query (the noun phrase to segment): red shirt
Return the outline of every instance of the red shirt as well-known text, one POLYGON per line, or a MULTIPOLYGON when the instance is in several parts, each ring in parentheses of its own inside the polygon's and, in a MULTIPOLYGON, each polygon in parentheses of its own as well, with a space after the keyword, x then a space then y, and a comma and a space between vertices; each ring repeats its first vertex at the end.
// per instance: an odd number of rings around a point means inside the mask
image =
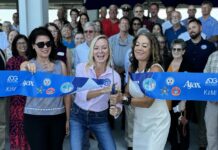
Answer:
POLYGON ((117 21, 114 23, 112 23, 110 19, 105 19, 103 20, 102 21, 103 33, 108 37, 109 37, 118 33, 119 33, 119 22, 117 18, 117 21))

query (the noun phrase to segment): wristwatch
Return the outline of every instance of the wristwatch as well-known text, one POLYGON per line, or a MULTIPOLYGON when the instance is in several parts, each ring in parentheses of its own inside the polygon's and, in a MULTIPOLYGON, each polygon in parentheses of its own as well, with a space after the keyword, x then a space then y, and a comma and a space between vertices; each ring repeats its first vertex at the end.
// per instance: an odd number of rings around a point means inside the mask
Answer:
POLYGON ((122 101, 122 104, 126 105, 130 105, 131 103, 131 98, 133 97, 129 96, 125 96, 124 94, 122 101))

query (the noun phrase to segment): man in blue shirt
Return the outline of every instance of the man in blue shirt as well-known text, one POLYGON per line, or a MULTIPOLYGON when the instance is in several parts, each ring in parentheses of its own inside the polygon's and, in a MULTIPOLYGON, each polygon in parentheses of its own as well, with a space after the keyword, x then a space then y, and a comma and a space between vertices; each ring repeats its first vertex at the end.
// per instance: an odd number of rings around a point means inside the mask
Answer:
POLYGON ((127 17, 123 17, 120 19, 119 26, 120 31, 119 33, 114 35, 109 38, 109 43, 112 50, 113 60, 115 65, 115 69, 119 74, 124 73, 124 62, 125 56, 127 52, 127 50, 131 48, 133 39, 133 35, 132 37, 128 32, 129 28, 129 21, 127 17))
POLYGON ((216 42, 218 42, 218 21, 210 15, 213 5, 212 4, 210 1, 204 1, 201 6, 202 13, 202 17, 199 18, 200 22, 201 20, 202 26, 202 30, 206 35, 208 40, 215 43, 216 42))
POLYGON ((74 62, 75 68, 77 64, 85 62, 88 62, 88 56, 89 54, 91 41, 94 39, 95 35, 95 24, 92 22, 87 22, 84 26, 84 32, 85 38, 85 42, 79 45, 75 48, 74 61, 74 62))
POLYGON ((184 32, 186 32, 186 28, 183 26, 182 26, 180 22, 181 18, 181 13, 178 11, 173 11, 171 14, 171 22, 173 26, 165 31, 165 38, 166 36, 168 46, 170 47, 171 42, 175 39, 177 39, 180 34, 184 32))

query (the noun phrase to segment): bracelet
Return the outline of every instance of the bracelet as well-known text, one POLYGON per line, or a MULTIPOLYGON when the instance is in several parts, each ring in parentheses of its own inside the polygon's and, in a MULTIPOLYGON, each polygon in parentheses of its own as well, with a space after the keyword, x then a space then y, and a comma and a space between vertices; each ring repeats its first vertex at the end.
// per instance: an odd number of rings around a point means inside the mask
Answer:
POLYGON ((130 105, 131 103, 132 97, 130 96, 123 96, 122 104, 126 105, 130 105))

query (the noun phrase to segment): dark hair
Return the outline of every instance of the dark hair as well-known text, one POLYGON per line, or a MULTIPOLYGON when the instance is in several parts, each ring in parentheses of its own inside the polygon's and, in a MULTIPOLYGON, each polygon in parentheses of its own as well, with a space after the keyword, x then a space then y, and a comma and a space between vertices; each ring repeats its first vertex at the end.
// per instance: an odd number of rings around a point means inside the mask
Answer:
POLYGON ((206 5, 206 4, 210 6, 212 8, 213 7, 213 3, 210 1, 207 0, 203 1, 201 5, 206 5))
POLYGON ((130 35, 135 36, 134 33, 133 28, 133 24, 135 20, 139 21, 140 25, 140 28, 144 27, 143 26, 143 24, 140 18, 136 17, 133 17, 130 22, 129 34, 132 34, 130 35))
POLYGON ((27 44, 28 44, 28 40, 26 36, 21 34, 18 34, 14 39, 12 43, 12 48, 11 46, 12 54, 14 57, 20 56, 19 55, 19 53, 17 49, 17 43, 19 39, 24 39, 27 44))
POLYGON ((33 29, 29 36, 28 47, 29 48, 27 52, 28 59, 32 59, 37 57, 37 55, 35 49, 33 47, 38 36, 45 36, 49 37, 50 41, 52 42, 51 51, 50 55, 49 56, 50 61, 52 61, 56 60, 56 52, 55 48, 54 39, 51 33, 47 28, 43 27, 37 27, 39 28, 35 28, 34 31, 33 29))
POLYGON ((186 45, 187 46, 185 41, 182 39, 177 39, 173 40, 170 46, 171 46, 171 49, 173 49, 173 46, 177 44, 181 45, 182 47, 182 49, 186 49, 186 45))
POLYGON ((52 26, 57 30, 58 34, 57 43, 56 47, 62 47, 63 46, 62 41, 62 35, 60 30, 56 24, 52 23, 47 23, 45 26, 45 28, 49 29, 47 28, 50 26, 52 26))
POLYGON ((156 25, 160 27, 160 31, 161 35, 165 35, 163 33, 162 25, 158 23, 155 23, 153 26, 151 31, 153 31, 154 26, 156 26, 156 25))
POLYGON ((72 12, 76 12, 77 14, 78 15, 79 15, 79 11, 75 8, 74 8, 70 10, 70 16, 72 12))
POLYGON ((150 4, 150 8, 153 4, 154 5, 158 8, 159 11, 159 4, 154 2, 150 4))
POLYGON ((124 16, 119 19, 119 23, 121 23, 122 20, 127 20, 130 25, 130 23, 129 18, 124 16))
POLYGON ((202 26, 202 24, 200 20, 195 18, 192 19, 188 21, 188 25, 193 22, 197 23, 198 25, 202 26))
MULTIPOLYGON (((103 26, 100 20, 95 20, 93 21, 94 23, 99 22, 100 24, 100 34, 103 34, 103 26)), ((95 28, 95 30, 96 30, 96 29, 95 28)))
POLYGON ((82 17, 83 15, 87 17, 87 22, 89 22, 89 18, 88 14, 84 13, 80 14, 80 15, 78 23, 78 30, 79 32, 83 32, 83 28, 81 22, 80 23, 81 19, 81 15, 82 17))
POLYGON ((131 66, 130 69, 131 67, 131 72, 135 72, 137 70, 138 66, 138 61, 135 56, 134 51, 136 43, 136 42, 140 36, 144 36, 148 38, 150 42, 150 49, 151 53, 149 57, 148 61, 146 65, 145 70, 146 72, 153 64, 157 63, 162 64, 162 61, 160 56, 159 45, 157 40, 155 36, 151 33, 146 32, 148 33, 143 33, 136 36, 133 41, 132 51, 130 57, 131 66))

